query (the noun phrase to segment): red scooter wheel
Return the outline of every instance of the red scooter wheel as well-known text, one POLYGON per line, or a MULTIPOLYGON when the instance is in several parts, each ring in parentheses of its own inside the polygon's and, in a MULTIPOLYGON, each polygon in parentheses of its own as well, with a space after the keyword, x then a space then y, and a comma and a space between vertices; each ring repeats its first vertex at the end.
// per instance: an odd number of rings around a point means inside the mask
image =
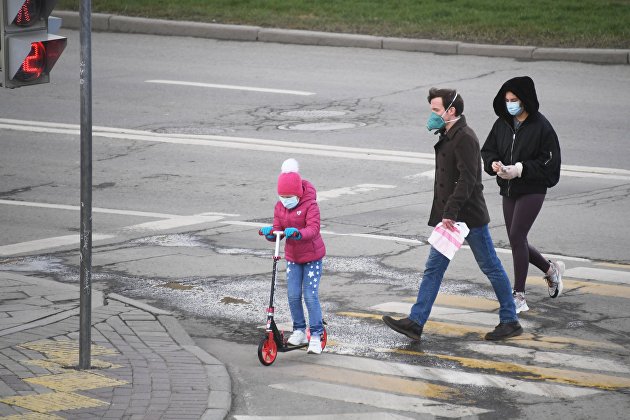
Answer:
POLYGON ((259 344, 258 349, 258 356, 259 360, 263 365, 268 366, 272 364, 275 360, 277 356, 277 344, 273 338, 273 334, 270 334, 262 339, 259 344))

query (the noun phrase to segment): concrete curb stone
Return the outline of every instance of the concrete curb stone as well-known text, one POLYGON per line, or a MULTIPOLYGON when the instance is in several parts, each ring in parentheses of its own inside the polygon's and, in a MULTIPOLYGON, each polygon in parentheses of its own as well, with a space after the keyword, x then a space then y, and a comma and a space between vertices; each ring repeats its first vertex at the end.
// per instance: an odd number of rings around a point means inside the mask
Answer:
MULTIPOLYGON (((610 64, 630 64, 630 49, 549 48, 541 48, 533 46, 522 46, 475 44, 451 41, 400 38, 300 30, 291 30, 242 25, 234 25, 181 21, 174 21, 132 17, 96 13, 92 15, 92 30, 101 31, 157 35, 184 36, 237 41, 253 41, 308 45, 366 48, 446 54, 484 56, 534 60, 548 60, 610 64)), ((80 21, 78 12, 66 11, 54 11, 55 16, 63 19, 62 27, 69 29, 80 29, 80 21)))

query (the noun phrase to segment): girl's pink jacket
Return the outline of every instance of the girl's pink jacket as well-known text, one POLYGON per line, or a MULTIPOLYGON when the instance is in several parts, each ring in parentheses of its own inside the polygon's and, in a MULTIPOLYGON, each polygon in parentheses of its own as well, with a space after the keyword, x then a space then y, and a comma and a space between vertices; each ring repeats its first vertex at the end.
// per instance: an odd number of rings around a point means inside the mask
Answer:
POLYGON ((274 211, 273 231, 283 230, 290 227, 297 228, 302 236, 300 240, 292 239, 286 240, 285 247, 285 256, 286 260, 300 264, 318 260, 324 257, 326 253, 325 245, 320 233, 320 211, 316 199, 316 191, 314 186, 307 180, 302 180, 303 194, 297 206, 292 209, 286 209, 280 201, 277 202, 274 211))

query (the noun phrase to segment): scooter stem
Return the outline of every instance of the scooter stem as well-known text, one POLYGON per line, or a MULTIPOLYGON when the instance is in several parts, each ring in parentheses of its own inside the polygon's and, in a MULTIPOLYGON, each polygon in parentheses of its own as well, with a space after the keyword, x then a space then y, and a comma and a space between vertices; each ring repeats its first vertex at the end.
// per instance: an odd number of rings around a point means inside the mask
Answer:
POLYGON ((276 235, 274 258, 274 259, 278 260, 279 258, 279 249, 280 247, 281 235, 285 232, 281 231, 274 231, 273 234, 276 235))

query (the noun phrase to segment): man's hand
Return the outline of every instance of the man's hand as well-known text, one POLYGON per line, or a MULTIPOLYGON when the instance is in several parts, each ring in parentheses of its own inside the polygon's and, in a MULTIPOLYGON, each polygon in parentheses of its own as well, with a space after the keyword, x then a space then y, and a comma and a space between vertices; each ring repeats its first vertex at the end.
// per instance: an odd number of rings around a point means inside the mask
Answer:
POLYGON ((454 231, 458 231, 457 227, 455 225, 456 221, 451 219, 442 219, 442 226, 448 230, 454 231))

